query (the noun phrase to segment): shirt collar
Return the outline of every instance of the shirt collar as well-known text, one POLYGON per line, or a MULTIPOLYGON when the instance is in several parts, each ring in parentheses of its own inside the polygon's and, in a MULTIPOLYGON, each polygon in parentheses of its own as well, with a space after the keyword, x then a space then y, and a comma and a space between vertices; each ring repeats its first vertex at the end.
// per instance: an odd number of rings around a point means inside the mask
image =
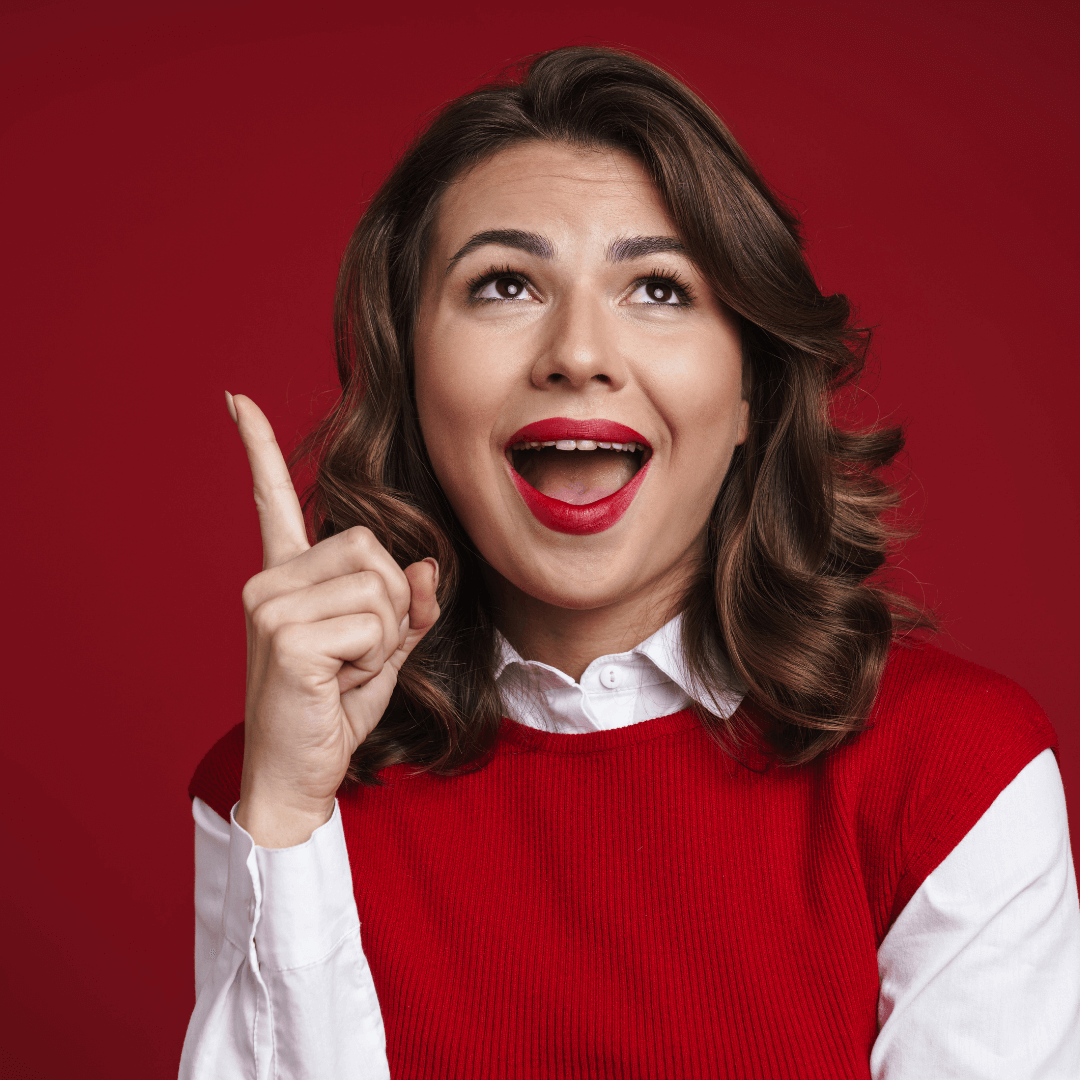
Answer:
MULTIPOLYGON (((682 614, 676 616, 628 652, 602 656, 593 661, 582 676, 583 681, 596 668, 608 663, 621 663, 638 669, 640 684, 671 681, 690 699, 698 702, 714 713, 725 718, 733 714, 745 693, 731 676, 725 689, 713 690, 701 685, 690 675, 684 662, 681 640, 682 614), (657 669, 651 679, 648 673, 649 667, 657 669)), ((526 661, 496 629, 497 656, 494 674, 498 684, 511 665, 519 665, 542 684, 572 687, 577 685, 573 679, 562 671, 538 661, 526 661)))

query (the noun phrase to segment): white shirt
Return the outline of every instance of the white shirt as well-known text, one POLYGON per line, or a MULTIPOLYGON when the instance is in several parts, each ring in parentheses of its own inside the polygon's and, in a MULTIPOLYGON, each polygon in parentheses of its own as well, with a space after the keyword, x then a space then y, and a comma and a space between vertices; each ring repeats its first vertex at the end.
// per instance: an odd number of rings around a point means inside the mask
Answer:
MULTIPOLYGON (((873 1080, 1076 1080, 1080 1077, 1080 907, 1070 850, 1064 795, 1055 758, 1048 749, 1026 766, 912 897, 878 948, 880 1030, 869 1061, 873 1080)), ((339 810, 302 845, 278 850, 259 848, 233 818, 228 823, 195 798, 196 1004, 184 1043, 180 1080, 277 1080, 384 1080, 389 1076, 381 1011, 365 955, 339 810)), ((569 733, 611 729, 671 714, 697 698, 680 664, 679 622, 676 618, 630 652, 598 658, 577 681, 550 666, 524 660, 504 640, 496 677, 507 715, 528 726, 569 733)), ((708 703, 720 715, 731 715, 741 698, 732 692, 708 703)))

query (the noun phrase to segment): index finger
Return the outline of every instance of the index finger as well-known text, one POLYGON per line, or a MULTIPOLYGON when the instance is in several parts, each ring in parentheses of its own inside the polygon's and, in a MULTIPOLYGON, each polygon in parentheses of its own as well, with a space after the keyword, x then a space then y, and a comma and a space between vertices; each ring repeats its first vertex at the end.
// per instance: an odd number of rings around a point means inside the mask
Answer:
POLYGON ((244 395, 226 395, 248 457, 254 485, 254 496, 258 512, 264 552, 264 569, 281 565, 310 548, 302 510, 289 472, 269 422, 257 405, 244 395))

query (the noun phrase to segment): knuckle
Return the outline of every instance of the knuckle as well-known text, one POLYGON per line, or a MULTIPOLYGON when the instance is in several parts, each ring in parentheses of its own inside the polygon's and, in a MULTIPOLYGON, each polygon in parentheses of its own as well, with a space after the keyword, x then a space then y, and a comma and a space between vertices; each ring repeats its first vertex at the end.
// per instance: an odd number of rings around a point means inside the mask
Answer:
POLYGON ((245 612, 248 616, 252 616, 265 599, 267 594, 265 572, 260 572, 248 580, 242 588, 241 598, 245 612))
POLYGON ((266 600, 249 613, 252 628, 256 635, 264 637, 272 635, 280 622, 276 605, 273 600, 266 600))
POLYGON ((391 596, 395 609, 407 613, 411 607, 412 599, 412 589, 407 579, 402 572, 400 580, 396 580, 392 589, 391 596))
POLYGON ((361 555, 368 554, 378 543, 372 531, 365 526, 355 526, 345 531, 345 539, 350 549, 361 555))
POLYGON ((407 612, 411 603, 411 586, 403 570, 395 565, 394 570, 385 575, 380 575, 384 592, 388 602, 397 613, 402 614, 407 612))
POLYGON ((388 598, 386 586, 382 576, 378 571, 367 570, 357 572, 351 576, 348 586, 350 599, 358 616, 362 614, 380 617, 389 610, 391 605, 388 598))
POLYGON ((381 647, 383 640, 383 630, 382 621, 374 614, 366 613, 358 616, 357 642, 364 652, 369 652, 381 647))
POLYGON ((382 664, 382 641, 381 632, 374 631, 364 623, 358 623, 353 629, 350 638, 349 662, 360 669, 365 671, 376 672, 382 664))
POLYGON ((278 628, 270 637, 269 647, 271 655, 276 665, 286 669, 294 667, 305 658, 308 652, 305 632, 303 626, 295 624, 290 624, 278 628))
POLYGON ((353 576, 353 580, 356 587, 361 593, 365 594, 382 591, 382 581, 381 576, 377 571, 371 570, 358 570, 353 576))
POLYGON ((374 569, 357 573, 357 584, 359 593, 365 603, 374 605, 385 604, 387 600, 387 587, 382 575, 374 569))
POLYGON ((411 596, 411 588, 408 578, 403 569, 395 564, 393 571, 386 577, 386 585, 388 596, 396 603, 400 603, 403 599, 407 604, 411 596))

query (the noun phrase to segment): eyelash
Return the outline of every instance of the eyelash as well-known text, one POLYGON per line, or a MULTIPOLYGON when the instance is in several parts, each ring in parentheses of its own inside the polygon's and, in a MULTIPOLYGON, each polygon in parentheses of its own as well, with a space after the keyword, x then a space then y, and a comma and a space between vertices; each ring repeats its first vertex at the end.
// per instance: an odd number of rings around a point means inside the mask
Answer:
MULTIPOLYGON (((681 302, 677 305, 664 305, 658 303, 654 306, 691 306, 695 299, 692 287, 675 271, 657 268, 648 274, 635 280, 631 287, 631 292, 651 282, 658 281, 671 286, 681 302)), ((489 298, 480 298, 475 295, 489 283, 500 278, 511 278, 521 283, 524 288, 528 288, 529 282, 525 276, 508 265, 500 267, 494 265, 467 281, 467 289, 471 300, 476 303, 501 303, 506 301, 489 298)))
POLYGON ((524 288, 528 288, 528 281, 526 277, 508 266, 498 267, 493 265, 487 270, 471 279, 466 284, 471 301, 478 303, 500 303, 505 301, 488 298, 480 298, 476 296, 477 292, 492 281, 502 278, 511 278, 521 283, 524 288))
MULTIPOLYGON (((678 306, 691 306, 695 298, 691 285, 675 271, 655 268, 651 273, 635 281, 632 287, 632 291, 654 281, 662 282, 670 286, 679 298, 680 302, 678 306)), ((665 306, 659 304, 655 306, 665 306)))

